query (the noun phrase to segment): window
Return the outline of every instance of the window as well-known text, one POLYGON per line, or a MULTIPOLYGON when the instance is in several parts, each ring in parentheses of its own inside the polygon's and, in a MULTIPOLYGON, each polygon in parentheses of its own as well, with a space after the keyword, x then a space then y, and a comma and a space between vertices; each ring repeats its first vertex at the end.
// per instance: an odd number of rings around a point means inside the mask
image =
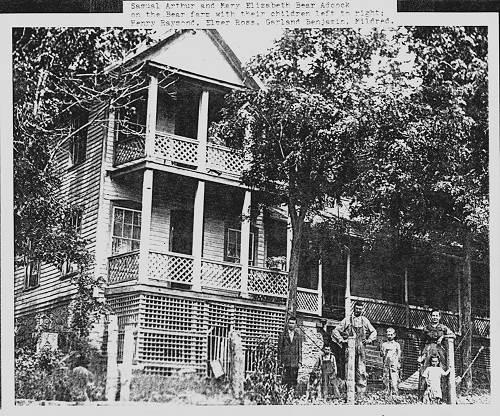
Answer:
POLYGON ((25 288, 28 289, 37 287, 39 285, 40 271, 40 267, 41 263, 40 260, 33 259, 28 262, 25 268, 25 288))
POLYGON ((141 229, 141 212, 137 210, 119 207, 114 207, 112 243, 112 255, 120 254, 132 251, 139 250, 141 229))
POLYGON ((71 131, 74 133, 70 142, 70 152, 71 162, 72 166, 78 165, 85 161, 86 155, 87 130, 88 116, 88 111, 83 111, 72 120, 71 131))
MULTIPOLYGON (((79 266, 76 262, 72 262, 68 259, 63 261, 63 262, 60 268, 61 272, 61 277, 69 276, 75 274, 79 272, 79 266)), ((70 227, 75 230, 76 234, 81 235, 82 219, 82 211, 73 214, 70 219, 70 227)))
MULTIPOLYGON (((240 255, 241 245, 241 231, 233 228, 227 228, 226 231, 225 242, 226 240, 225 249, 225 260, 231 262, 239 263, 241 254, 240 255)), ((254 257, 255 233, 251 231, 250 235, 249 258, 249 265, 254 265, 254 257)))

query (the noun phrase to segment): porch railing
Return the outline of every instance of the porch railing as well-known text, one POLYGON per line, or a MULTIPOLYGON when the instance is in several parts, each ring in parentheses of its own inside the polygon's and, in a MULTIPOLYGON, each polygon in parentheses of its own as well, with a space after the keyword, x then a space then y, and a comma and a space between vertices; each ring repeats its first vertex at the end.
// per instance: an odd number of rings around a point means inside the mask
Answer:
POLYGON ((321 301, 317 290, 302 288, 297 288, 297 311, 315 314, 321 314, 320 303, 321 301))
POLYGON ((284 272, 254 267, 249 267, 248 286, 248 292, 252 294, 267 295, 278 297, 287 297, 288 289, 288 276, 286 272, 284 272))
POLYGON ((191 284, 193 279, 193 256, 176 253, 164 253, 152 251, 149 254, 148 270, 150 279, 187 284, 191 284))
POLYGON ((207 167, 211 169, 219 170, 227 174, 232 175, 239 176, 243 170, 244 160, 240 151, 223 146, 208 144, 207 147, 207 153, 206 157, 207 167))
POLYGON ((108 263, 108 269, 109 283, 117 283, 129 281, 137 280, 138 276, 139 262, 139 251, 134 252, 126 253, 113 256, 109 258, 108 263))
MULTIPOLYGON (((199 144, 198 140, 164 132, 156 132, 155 137, 153 155, 154 159, 165 164, 176 163, 189 166, 194 169, 198 167, 198 148, 199 144)), ((219 171, 227 175, 236 176, 240 175, 244 166, 244 160, 241 151, 227 147, 208 143, 205 156, 205 160, 207 168, 212 170, 219 171)), ((145 157, 145 136, 140 134, 131 134, 127 136, 119 137, 115 145, 114 166, 118 166, 145 157)))
MULTIPOLYGON (((190 255, 168 252, 162 252, 151 250, 148 254, 148 279, 157 281, 193 285, 194 267, 194 258, 190 255)), ((234 292, 242 292, 242 265, 233 263, 206 259, 202 259, 201 266, 201 285, 205 288, 216 289, 234 292)), ((272 270, 256 267, 249 267, 248 280, 248 294, 253 295, 266 296, 272 298, 286 298, 288 294, 288 276, 286 272, 272 270)), ((110 256, 108 263, 108 272, 109 276, 108 283, 113 284, 137 280, 139 272, 139 251, 110 256)), ((317 290, 308 289, 299 287, 297 291, 298 311, 313 314, 321 314, 321 300, 317 290)))
POLYGON ((169 133, 157 132, 155 136, 154 157, 160 159, 165 162, 171 162, 184 164, 188 165, 197 166, 198 162, 197 158, 198 140, 176 135, 169 133))
POLYGON ((241 265, 227 262, 223 262, 203 259, 201 267, 201 283, 202 287, 206 287, 226 290, 235 291, 241 291, 241 265))
MULTIPOLYGON (((364 304, 364 314, 374 323, 393 325, 418 329, 422 329, 429 323, 430 309, 414 305, 407 305, 382 300, 353 296, 351 299, 353 303, 357 300, 362 300, 364 304)), ((490 325, 490 320, 487 318, 473 317, 473 326, 472 331, 473 335, 486 338, 489 337, 490 325)), ((455 333, 460 335, 459 317, 457 313, 446 311, 441 311, 441 322, 447 326, 455 333)))
POLYGON ((120 136, 115 144, 114 155, 114 166, 118 166, 126 163, 132 161, 140 159, 144 157, 145 153, 145 139, 143 135, 137 134, 130 134, 126 136, 120 136))

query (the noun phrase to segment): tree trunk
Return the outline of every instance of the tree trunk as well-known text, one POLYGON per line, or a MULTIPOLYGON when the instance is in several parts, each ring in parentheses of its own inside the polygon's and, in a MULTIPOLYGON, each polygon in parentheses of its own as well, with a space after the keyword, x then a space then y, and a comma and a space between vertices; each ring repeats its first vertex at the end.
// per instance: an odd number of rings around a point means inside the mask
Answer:
MULTIPOLYGON (((470 364, 472 357, 472 316, 471 293, 471 259, 472 255, 471 236, 467 230, 464 242, 464 246, 463 283, 461 288, 462 290, 462 326, 461 324, 462 333, 465 338, 463 341, 462 352, 462 367, 467 369, 470 364)), ((466 388, 467 392, 472 386, 472 369, 465 376, 462 385, 466 388)))
POLYGON ((288 273, 289 280, 287 306, 287 317, 296 315, 297 307, 297 290, 299 267, 301 249, 302 233, 305 220, 305 214, 301 213, 297 215, 295 208, 289 208, 292 226, 292 245, 290 263, 290 267, 288 273))

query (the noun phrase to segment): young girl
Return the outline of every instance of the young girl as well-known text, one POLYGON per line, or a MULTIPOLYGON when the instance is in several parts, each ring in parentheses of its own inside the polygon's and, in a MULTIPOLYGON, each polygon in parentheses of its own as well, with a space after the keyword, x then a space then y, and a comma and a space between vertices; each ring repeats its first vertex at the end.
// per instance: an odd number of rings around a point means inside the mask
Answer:
POLYGON ((424 403, 438 404, 441 403, 442 397, 441 381, 441 377, 449 374, 449 370, 445 371, 440 365, 440 360, 438 356, 432 356, 430 360, 430 366, 425 369, 423 373, 423 377, 425 378, 427 387, 424 393, 423 399, 424 403))

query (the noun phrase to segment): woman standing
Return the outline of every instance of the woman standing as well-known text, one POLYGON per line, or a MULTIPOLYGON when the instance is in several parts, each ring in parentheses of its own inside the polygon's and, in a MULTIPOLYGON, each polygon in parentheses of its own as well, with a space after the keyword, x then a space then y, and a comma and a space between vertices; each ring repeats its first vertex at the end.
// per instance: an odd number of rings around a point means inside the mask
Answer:
POLYGON ((424 371, 429 367, 430 363, 431 357, 439 357, 439 361, 443 369, 446 370, 447 356, 444 341, 445 337, 454 335, 452 331, 445 325, 440 322, 441 315, 439 310, 433 309, 431 312, 430 324, 426 325, 423 331, 423 347, 419 359, 420 364, 419 393, 421 398, 423 397, 423 393, 425 390, 425 379, 423 376, 424 371))

